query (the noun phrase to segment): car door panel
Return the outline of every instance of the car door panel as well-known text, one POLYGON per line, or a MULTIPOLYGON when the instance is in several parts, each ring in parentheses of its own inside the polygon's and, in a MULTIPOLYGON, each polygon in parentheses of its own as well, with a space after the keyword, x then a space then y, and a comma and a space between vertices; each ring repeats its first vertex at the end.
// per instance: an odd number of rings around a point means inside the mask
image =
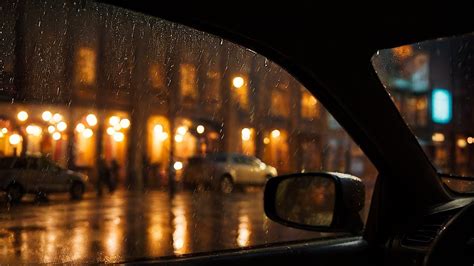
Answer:
POLYGON ((164 258, 154 261, 132 261, 127 264, 134 265, 140 264, 147 265, 246 265, 345 265, 370 265, 368 243, 361 237, 343 237, 335 239, 310 241, 290 244, 275 244, 267 247, 263 247, 240 250, 227 251, 218 253, 196 254, 189 256, 164 258))

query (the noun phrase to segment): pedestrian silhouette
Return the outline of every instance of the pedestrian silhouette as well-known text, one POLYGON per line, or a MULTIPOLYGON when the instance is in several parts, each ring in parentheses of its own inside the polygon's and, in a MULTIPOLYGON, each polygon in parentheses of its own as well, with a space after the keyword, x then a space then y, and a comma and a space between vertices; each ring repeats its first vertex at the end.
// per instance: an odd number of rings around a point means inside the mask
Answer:
POLYGON ((109 182, 108 184, 109 188, 109 192, 112 193, 115 191, 119 177, 120 166, 117 160, 115 158, 111 161, 110 176, 109 182))
POLYGON ((98 176, 96 185, 97 193, 98 196, 102 196, 102 187, 104 184, 109 185, 110 181, 110 170, 104 158, 100 158, 98 162, 98 176))
POLYGON ((146 154, 143 154, 142 157, 142 173, 144 189, 146 190, 147 189, 149 184, 148 183, 150 167, 150 163, 146 154))

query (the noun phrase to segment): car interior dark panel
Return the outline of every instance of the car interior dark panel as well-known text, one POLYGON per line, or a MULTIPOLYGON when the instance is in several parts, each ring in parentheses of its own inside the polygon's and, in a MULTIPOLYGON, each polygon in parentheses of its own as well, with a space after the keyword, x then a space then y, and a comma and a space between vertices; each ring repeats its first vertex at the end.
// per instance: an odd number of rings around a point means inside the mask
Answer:
POLYGON ((279 265, 302 264, 331 265, 342 265, 348 263, 353 263, 359 265, 368 265, 370 259, 368 256, 368 246, 366 242, 359 237, 351 237, 347 238, 343 237, 343 241, 336 239, 294 244, 290 247, 286 247, 277 245, 273 247, 262 247, 256 250, 241 250, 229 253, 224 252, 215 254, 201 255, 179 258, 174 257, 168 259, 166 258, 154 261, 135 261, 128 263, 131 265, 139 264, 150 265, 226 265, 234 265, 251 264, 253 265, 270 263, 279 265))

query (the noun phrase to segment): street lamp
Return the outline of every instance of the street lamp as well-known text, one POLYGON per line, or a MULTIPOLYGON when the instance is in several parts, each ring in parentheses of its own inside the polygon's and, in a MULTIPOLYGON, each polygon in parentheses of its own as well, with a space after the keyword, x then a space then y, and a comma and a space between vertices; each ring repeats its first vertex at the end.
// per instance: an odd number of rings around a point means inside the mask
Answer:
POLYGON ((251 132, 249 128, 243 128, 241 132, 242 138, 242 140, 247 141, 250 139, 251 132))
POLYGON ((274 138, 278 138, 280 135, 281 134, 279 130, 277 129, 276 129, 271 132, 271 136, 274 138))
POLYGON ((196 129, 197 133, 199 134, 203 134, 205 130, 205 127, 202 125, 198 125, 196 129))
POLYGON ((177 171, 181 170, 183 167, 183 163, 179 161, 176 161, 173 166, 173 168, 177 171))
POLYGON ((243 78, 239 76, 238 76, 234 78, 233 79, 232 83, 234 87, 238 89, 239 88, 241 88, 244 84, 245 82, 243 78))

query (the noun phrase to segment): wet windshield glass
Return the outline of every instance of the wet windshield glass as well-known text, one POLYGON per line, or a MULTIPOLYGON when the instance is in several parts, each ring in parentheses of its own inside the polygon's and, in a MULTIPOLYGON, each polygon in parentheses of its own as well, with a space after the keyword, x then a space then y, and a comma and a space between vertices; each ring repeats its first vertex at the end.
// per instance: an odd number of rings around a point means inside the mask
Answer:
MULTIPOLYGON (((288 73, 265 57, 217 37, 166 21, 110 6, 84 1, 43 0, 39 1, 7 0, 0 3, 0 252, 2 264, 76 262, 118 262, 127 260, 231 249, 288 241, 309 239, 336 235, 292 229, 275 223, 266 217, 263 210, 263 187, 267 179, 291 172, 332 171, 350 173, 363 179, 367 192, 367 207, 377 172, 364 154, 314 96, 288 73), (34 167, 28 163, 42 157, 62 167, 34 167)), ((368 207, 360 214, 366 217, 368 207)))
MULTIPOLYGON (((474 34, 470 33, 462 36, 437 39, 378 51, 373 57, 372 63, 380 79, 407 123, 411 128, 417 139, 427 155, 439 172, 463 176, 474 176, 474 123, 474 34)), ((474 182, 449 180, 445 180, 450 187, 463 192, 474 191, 474 182)))

